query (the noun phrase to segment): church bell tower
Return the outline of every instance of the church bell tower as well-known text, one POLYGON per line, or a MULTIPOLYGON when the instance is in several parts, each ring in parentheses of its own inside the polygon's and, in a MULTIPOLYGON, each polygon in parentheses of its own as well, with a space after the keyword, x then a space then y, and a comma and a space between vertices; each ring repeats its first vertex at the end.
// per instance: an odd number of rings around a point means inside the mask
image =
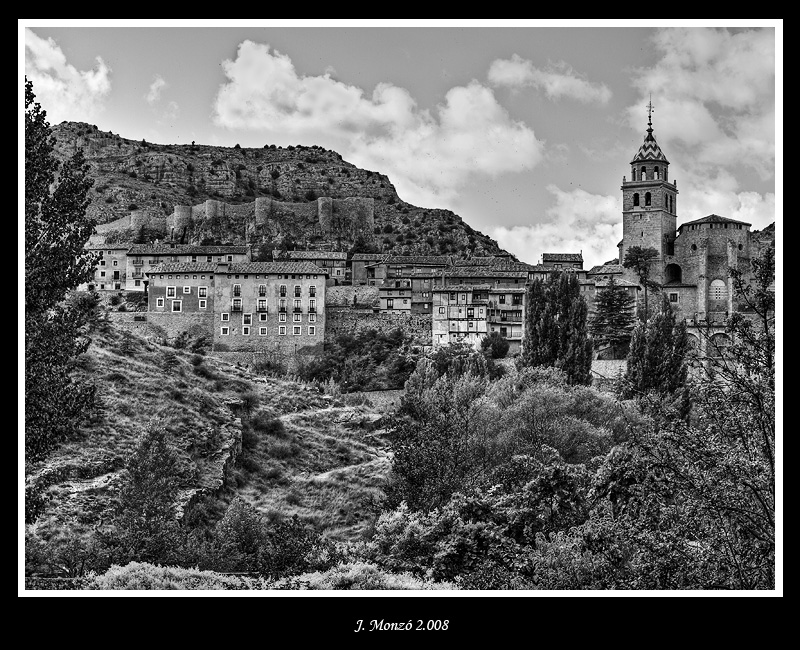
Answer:
POLYGON ((652 122, 653 107, 651 100, 648 104, 648 126, 644 141, 630 163, 631 167, 631 179, 623 178, 621 189, 623 193, 623 238, 620 245, 619 262, 623 263, 626 251, 631 247, 654 248, 659 255, 652 263, 651 278, 657 282, 664 282, 664 269, 672 261, 676 234, 677 208, 677 191, 676 182, 669 179, 669 162, 659 146, 653 133, 652 122))

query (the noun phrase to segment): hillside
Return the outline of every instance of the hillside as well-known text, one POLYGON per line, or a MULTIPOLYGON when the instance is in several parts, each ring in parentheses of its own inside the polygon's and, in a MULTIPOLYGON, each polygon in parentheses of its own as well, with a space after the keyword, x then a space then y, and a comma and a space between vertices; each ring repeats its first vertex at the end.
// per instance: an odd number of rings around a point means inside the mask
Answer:
POLYGON ((79 377, 96 382, 97 407, 81 425, 80 435, 62 445, 45 462, 26 468, 26 487, 47 500, 33 528, 41 539, 73 540, 103 522, 110 521, 125 462, 141 434, 152 421, 165 427, 182 460, 182 505, 196 523, 212 523, 223 514, 227 505, 238 494, 271 519, 297 515, 339 540, 359 538, 371 523, 369 508, 390 465, 380 437, 371 431, 381 413, 364 406, 348 406, 308 385, 257 375, 225 362, 153 344, 108 322, 92 334, 93 343, 79 361, 79 377), (252 433, 243 440, 242 417, 252 417, 252 433), (249 400, 252 408, 248 415, 241 410, 242 400, 249 400))
POLYGON ((497 242, 470 227, 453 211, 418 207, 401 200, 389 178, 377 172, 361 169, 343 160, 339 154, 319 147, 266 145, 261 149, 199 145, 163 145, 129 140, 86 123, 64 122, 52 128, 56 141, 55 151, 62 160, 81 147, 89 163, 94 184, 88 213, 100 224, 116 222, 113 234, 104 235, 107 242, 123 238, 150 239, 167 233, 146 225, 159 223, 174 212, 176 206, 200 206, 208 200, 218 201, 235 218, 224 220, 213 229, 192 228, 179 234, 188 243, 210 242, 258 245, 285 241, 296 247, 316 246, 349 251, 359 234, 360 248, 404 254, 444 253, 489 255, 501 252, 497 242), (317 229, 313 204, 324 196, 335 202, 363 198, 373 205, 369 229, 317 229), (283 219, 277 228, 251 229, 239 216, 247 216, 247 207, 258 198, 269 198, 282 211, 296 215, 294 220, 283 219), (133 214, 141 226, 125 228, 125 219, 133 214))

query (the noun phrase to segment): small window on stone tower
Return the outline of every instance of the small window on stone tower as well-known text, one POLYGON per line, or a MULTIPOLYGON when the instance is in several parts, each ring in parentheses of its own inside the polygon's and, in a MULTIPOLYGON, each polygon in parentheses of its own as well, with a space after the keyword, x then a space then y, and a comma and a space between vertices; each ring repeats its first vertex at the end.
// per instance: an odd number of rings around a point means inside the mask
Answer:
POLYGON ((664 198, 664 205, 668 210, 669 204, 669 200, 667 195, 665 195, 664 198))
POLYGON ((636 170, 634 167, 632 170, 632 181, 636 181, 636 170))
POLYGON ((656 166, 654 169, 654 179, 658 180, 659 178, 659 167, 656 166))
POLYGON ((650 192, 646 192, 645 195, 645 206, 650 206, 651 204, 651 194, 650 192))
POLYGON ((646 171, 646 167, 642 166, 644 167, 641 167, 641 180, 646 180, 647 178, 646 171))
POLYGON ((639 195, 638 193, 634 193, 633 198, 633 205, 636 206, 640 206, 639 195))

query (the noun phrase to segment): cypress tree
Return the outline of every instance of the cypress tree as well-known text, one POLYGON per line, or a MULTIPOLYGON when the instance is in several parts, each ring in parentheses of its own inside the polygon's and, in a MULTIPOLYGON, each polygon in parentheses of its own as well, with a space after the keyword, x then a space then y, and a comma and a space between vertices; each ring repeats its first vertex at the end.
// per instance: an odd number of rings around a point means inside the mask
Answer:
POLYGON ((574 274, 556 272, 551 275, 547 282, 536 279, 527 287, 526 298, 525 332, 522 352, 518 359, 518 366, 552 366, 564 370, 570 384, 591 384, 592 342, 588 335, 587 324, 588 307, 580 292, 580 286, 574 274))
POLYGON ((598 348, 606 345, 610 346, 613 358, 617 358, 620 352, 630 341, 634 323, 634 317, 633 308, 635 301, 625 288, 611 278, 607 287, 597 292, 595 299, 595 313, 589 324, 590 332, 595 344, 598 348))
POLYGON ((677 320, 666 296, 662 296, 661 310, 646 321, 637 323, 632 335, 623 390, 623 397, 629 398, 652 391, 665 395, 673 395, 685 385, 688 373, 686 358, 689 346, 688 337, 685 321, 677 320))

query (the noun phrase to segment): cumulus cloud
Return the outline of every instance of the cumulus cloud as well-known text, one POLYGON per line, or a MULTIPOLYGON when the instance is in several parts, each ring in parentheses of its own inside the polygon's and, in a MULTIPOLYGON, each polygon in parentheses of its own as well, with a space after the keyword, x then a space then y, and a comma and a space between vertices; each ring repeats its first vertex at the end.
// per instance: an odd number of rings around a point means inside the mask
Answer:
POLYGON ((498 59, 492 62, 488 74, 488 81, 495 86, 505 86, 515 89, 530 87, 542 90, 549 99, 558 100, 564 97, 587 103, 608 103, 612 95, 610 90, 605 84, 589 82, 580 75, 566 62, 549 63, 546 69, 537 68, 532 62, 514 54, 511 59, 498 59))
POLYGON ((726 167, 744 165, 754 170, 765 180, 773 177, 775 160, 775 45, 774 30, 770 28, 731 33, 726 30, 706 28, 669 28, 656 33, 652 42, 661 57, 653 67, 635 70, 633 84, 641 93, 639 101, 627 109, 628 122, 634 128, 642 131, 645 123, 645 106, 651 93, 655 107, 654 124, 657 135, 670 142, 670 148, 679 153, 683 166, 692 173, 711 164, 726 167))
POLYGON ((145 96, 146 102, 152 106, 160 99, 162 91, 168 84, 160 75, 156 75, 145 96))
POLYGON ((547 191, 553 196, 554 204, 545 210, 543 222, 523 226, 495 227, 490 234, 502 247, 524 261, 531 263, 541 262, 542 253, 562 252, 569 253, 583 252, 584 268, 590 268, 616 257, 618 253, 617 244, 622 239, 622 221, 618 197, 592 194, 581 189, 565 191, 552 184, 547 186, 547 191))
POLYGON ((248 41, 240 43, 236 58, 222 62, 222 70, 229 80, 220 87, 214 103, 214 121, 223 127, 258 130, 290 137, 298 136, 335 149, 357 166, 380 169, 391 177, 402 197, 410 202, 428 205, 452 200, 473 175, 493 177, 501 173, 529 171, 542 159, 542 145, 528 126, 511 118, 489 89, 476 81, 449 90, 442 104, 431 110, 420 108, 407 90, 387 83, 378 84, 370 96, 361 88, 336 81, 327 73, 321 76, 304 76, 297 73, 290 58, 266 45, 248 41))
POLYGON ((775 177, 775 36, 773 28, 732 32, 721 29, 699 28, 671 28, 658 31, 652 41, 660 57, 652 67, 634 70, 633 85, 641 92, 638 102, 626 110, 628 124, 643 133, 646 121, 646 106, 651 92, 654 107, 653 122, 655 134, 671 162, 671 178, 679 182, 679 223, 713 214, 752 223, 754 229, 761 229, 775 220, 775 196, 773 192, 744 191, 750 176, 767 183, 775 177))
POLYGON ((48 121, 52 124, 57 124, 63 121, 92 121, 102 112, 105 100, 111 89, 110 70, 101 57, 96 57, 96 65, 92 70, 80 71, 66 61, 65 55, 53 39, 42 39, 27 27, 25 31, 25 75, 32 82, 36 99, 47 113, 48 121))

